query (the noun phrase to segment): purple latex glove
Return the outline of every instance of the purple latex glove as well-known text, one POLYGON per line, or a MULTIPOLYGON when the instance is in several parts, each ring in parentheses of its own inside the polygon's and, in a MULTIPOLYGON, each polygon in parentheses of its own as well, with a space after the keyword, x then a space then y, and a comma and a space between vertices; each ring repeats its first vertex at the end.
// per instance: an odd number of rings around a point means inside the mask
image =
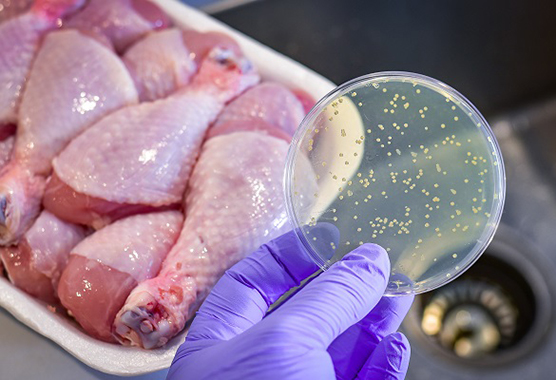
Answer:
POLYGON ((226 272, 198 311, 185 341, 176 354, 167 379, 302 379, 404 379, 409 363, 410 346, 404 335, 396 332, 413 301, 413 296, 392 298, 383 297, 391 266, 386 252, 379 245, 365 244, 357 248, 312 281, 274 312, 266 316, 268 309, 279 297, 318 269, 301 247, 294 233, 290 232, 265 245, 226 272))

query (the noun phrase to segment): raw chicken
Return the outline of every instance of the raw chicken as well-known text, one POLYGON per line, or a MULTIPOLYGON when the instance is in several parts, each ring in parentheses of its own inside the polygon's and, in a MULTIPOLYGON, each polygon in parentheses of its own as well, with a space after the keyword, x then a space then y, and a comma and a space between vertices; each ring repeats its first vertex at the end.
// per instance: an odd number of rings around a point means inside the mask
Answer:
POLYGON ((248 61, 236 59, 230 51, 216 48, 203 62, 199 73, 194 79, 191 85, 166 99, 126 108, 106 117, 77 138, 54 160, 54 175, 45 192, 44 207, 63 219, 99 228, 120 217, 155 207, 177 206, 181 201, 193 165, 197 156, 207 128, 215 119, 227 101, 258 82, 259 78, 248 61))
POLYGON ((240 130, 257 130, 290 141, 293 134, 305 115, 305 111, 301 102, 289 89, 278 83, 265 82, 249 90, 243 95, 229 104, 208 132, 208 137, 240 130))
POLYGON ((289 227, 287 221, 282 193, 283 170, 288 144, 282 140, 254 132, 239 132, 215 137, 206 142, 191 177, 186 200, 187 217, 179 239, 168 255, 158 276, 142 283, 133 290, 115 321, 115 331, 122 343, 140 346, 148 349, 161 346, 183 329, 186 322, 224 271, 263 243, 285 232, 289 227))
POLYGON ((15 135, 14 137, 15 129, 15 125, 10 125, 0 129, 0 172, 3 167, 8 163, 11 157, 15 140, 15 135))
POLYGON ((96 34, 102 39, 108 40, 114 47, 117 52, 123 52, 125 49, 144 35, 151 31, 167 27, 170 23, 169 17, 155 4, 147 0, 89 0, 87 5, 78 13, 64 23, 64 28, 71 28, 85 31, 96 34))
POLYGON ((17 123, 17 113, 23 88, 41 39, 45 33, 57 27, 59 18, 73 11, 85 1, 83 0, 37 0, 31 10, 0 24, 0 50, 1 54, 0 65, 0 135, 2 128, 6 125, 17 123))
POLYGON ((185 30, 183 33, 184 39, 189 50, 191 59, 198 65, 214 47, 220 47, 220 48, 232 51, 234 55, 240 57, 244 55, 236 41, 224 33, 211 31, 205 33, 192 30, 185 30))
POLYGON ((9 136, 0 142, 0 170, 7 164, 11 156, 12 150, 13 150, 14 140, 14 136, 9 136))
POLYGON ((123 58, 135 81, 141 101, 150 101, 165 97, 188 84, 201 61, 215 47, 231 50, 238 57, 243 56, 236 42, 226 35, 216 32, 203 33, 188 31, 183 32, 176 29, 171 29, 152 33, 140 40, 126 51, 123 58), (194 50, 190 50, 188 46, 192 46, 194 50))
MULTIPOLYGON (((286 217, 282 191, 283 172, 289 137, 303 118, 302 105, 289 90, 278 84, 270 83, 259 85, 249 90, 226 107, 214 125, 220 125, 217 135, 206 142, 191 177, 185 201, 186 219, 180 238, 166 259, 159 276, 140 284, 130 295, 115 321, 115 331, 121 343, 151 348, 162 346, 182 329, 189 318, 224 271, 265 242, 279 235, 289 228, 286 217), (287 137, 279 139, 271 136, 287 137), (260 127, 263 122, 267 128, 260 127), (232 120, 233 126, 227 127, 232 120)), ((317 185, 309 182, 303 193, 314 194, 317 185)), ((314 178, 308 161, 306 162, 308 178, 314 178)))
POLYGON ((8 124, 1 128, 0 129, 0 141, 4 141, 11 137, 15 134, 16 129, 16 125, 14 124, 8 124))
POLYGON ((62 221, 45 210, 37 219, 33 225, 25 234, 17 246, 4 247, 0 248, 0 258, 3 262, 11 281, 18 287, 30 294, 48 303, 55 303, 57 299, 56 290, 60 276, 67 263, 71 249, 85 237, 85 231, 82 227, 62 221))
POLYGON ((112 52, 94 40, 74 30, 51 32, 45 39, 36 59, 21 103, 16 141, 11 161, 3 170, 0 179, 0 245, 16 241, 25 231, 38 214, 43 193, 45 179, 51 171, 51 160, 78 134, 108 113, 129 104, 137 103, 137 94, 133 81, 120 59, 112 52))
POLYGON ((157 274, 166 255, 176 241, 183 222, 183 215, 175 210, 161 213, 143 214, 123 219, 91 235, 72 250, 71 258, 60 280, 58 291, 61 302, 89 334, 104 341, 114 341, 111 330, 114 317, 135 285, 157 274))
POLYGON ((18 15, 27 11, 31 6, 34 0, 0 0, 0 23, 8 19, 18 15))
POLYGON ((292 91, 302 104, 304 109, 305 114, 308 114, 312 108, 316 103, 315 99, 308 93, 305 91, 301 89, 296 89, 292 91))
MULTIPOLYGON (((12 152, 14 143, 14 139, 15 139, 13 135, 9 135, 3 138, 0 142, 0 170, 9 162, 12 152)), ((2 275, 4 270, 1 259, 0 262, 0 278, 2 275)), ((8 128, 3 128, 5 132, 8 128)))
POLYGON ((191 77, 196 70, 196 65, 190 57, 190 53, 185 44, 181 31, 177 29, 170 29, 151 33, 128 49, 124 55, 123 59, 131 73, 136 85, 139 95, 140 101, 150 101, 165 97, 189 83, 191 77))

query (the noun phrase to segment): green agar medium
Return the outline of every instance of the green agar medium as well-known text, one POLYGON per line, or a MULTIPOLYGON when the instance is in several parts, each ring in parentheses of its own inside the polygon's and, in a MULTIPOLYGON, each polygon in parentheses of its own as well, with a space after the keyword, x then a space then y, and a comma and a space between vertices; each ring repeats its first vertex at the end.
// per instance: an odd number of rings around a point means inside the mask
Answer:
POLYGON ((368 242, 379 244, 386 249, 391 260, 391 275, 386 294, 422 293, 447 283, 467 269, 482 253, 492 238, 500 219, 505 195, 505 179, 502 158, 496 141, 487 123, 471 103, 450 87, 433 79, 410 73, 377 73, 357 79, 339 87, 318 103, 306 118, 295 136, 289 153, 286 174, 286 192, 289 214, 303 243, 321 267, 325 268, 358 246, 368 242), (333 226, 334 233, 312 235, 312 230, 324 223, 333 226), (307 195, 306 188, 316 189, 307 195))

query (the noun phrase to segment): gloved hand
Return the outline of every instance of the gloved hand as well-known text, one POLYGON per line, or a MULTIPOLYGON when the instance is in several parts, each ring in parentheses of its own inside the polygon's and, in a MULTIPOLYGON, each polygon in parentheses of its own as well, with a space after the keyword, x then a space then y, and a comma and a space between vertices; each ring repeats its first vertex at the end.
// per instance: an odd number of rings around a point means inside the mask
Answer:
POLYGON ((403 379, 408 368, 410 353, 409 343, 403 334, 395 333, 413 301, 413 296, 392 298, 383 297, 390 271, 390 264, 386 252, 377 245, 365 244, 357 248, 312 281, 276 310, 265 317, 267 310, 279 297, 318 269, 301 247, 294 233, 290 232, 265 245, 226 272, 198 311, 184 344, 179 348, 168 374, 168 379, 335 379, 403 379))

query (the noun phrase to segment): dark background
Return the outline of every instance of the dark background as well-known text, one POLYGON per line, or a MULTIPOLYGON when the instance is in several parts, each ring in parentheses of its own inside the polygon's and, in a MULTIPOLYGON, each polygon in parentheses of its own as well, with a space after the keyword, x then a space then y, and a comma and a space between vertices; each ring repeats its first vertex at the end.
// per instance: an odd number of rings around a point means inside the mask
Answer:
POLYGON ((334 0, 267 0, 257 2, 216 14, 217 18, 248 35, 304 64, 338 84, 367 73, 389 70, 413 71, 440 79, 457 89, 467 97, 488 117, 538 100, 556 93, 556 2, 487 0, 455 1, 426 1, 404 0, 394 1, 334 0))

